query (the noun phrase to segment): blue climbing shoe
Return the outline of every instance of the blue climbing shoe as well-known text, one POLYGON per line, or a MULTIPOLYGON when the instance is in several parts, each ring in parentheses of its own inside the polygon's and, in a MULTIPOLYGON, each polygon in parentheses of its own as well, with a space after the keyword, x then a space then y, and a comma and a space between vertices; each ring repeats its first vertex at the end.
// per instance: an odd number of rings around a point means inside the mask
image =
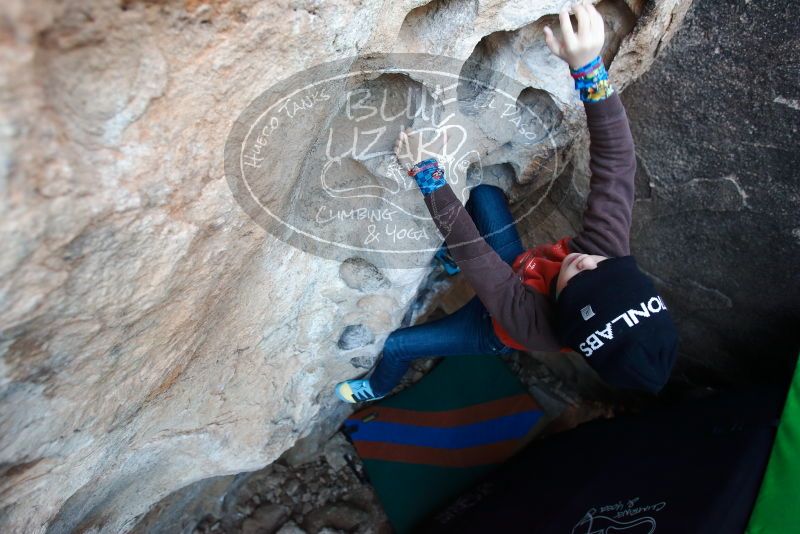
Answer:
POLYGON ((452 276, 460 272, 460 269, 450 254, 445 243, 440 248, 435 255, 435 259, 441 263, 449 277, 452 276))
POLYGON ((344 402, 353 403, 377 400, 382 398, 386 395, 377 395, 373 392, 367 379, 355 379, 338 383, 335 387, 335 392, 338 398, 344 402))

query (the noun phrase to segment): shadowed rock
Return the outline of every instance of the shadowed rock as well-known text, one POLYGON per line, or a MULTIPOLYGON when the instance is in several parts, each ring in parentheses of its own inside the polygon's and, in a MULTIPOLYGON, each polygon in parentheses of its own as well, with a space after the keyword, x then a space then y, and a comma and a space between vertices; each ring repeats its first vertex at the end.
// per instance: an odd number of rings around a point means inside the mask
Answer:
POLYGON ((339 277, 350 287, 366 293, 374 292, 391 287, 391 283, 378 268, 366 260, 358 257, 352 257, 341 263, 339 270, 339 277))
POLYGON ((366 326, 362 324, 358 324, 356 325, 348 325, 343 331, 337 343, 338 347, 343 350, 350 350, 368 345, 374 342, 375 338, 371 330, 366 326))

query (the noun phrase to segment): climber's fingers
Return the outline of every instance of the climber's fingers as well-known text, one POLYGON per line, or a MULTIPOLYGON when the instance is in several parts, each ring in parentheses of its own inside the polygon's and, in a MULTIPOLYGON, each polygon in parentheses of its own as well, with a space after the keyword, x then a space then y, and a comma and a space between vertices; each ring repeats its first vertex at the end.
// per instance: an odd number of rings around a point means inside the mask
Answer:
POLYGON ((409 157, 409 146, 408 133, 411 129, 405 128, 406 129, 401 129, 394 144, 394 149, 393 151, 402 167, 406 169, 410 168, 409 157))
POLYGON ((569 5, 565 4, 559 12, 560 26, 564 44, 568 50, 576 47, 577 43, 577 38, 574 32, 569 15, 569 5))
POLYGON ((549 26, 544 26, 545 41, 551 52, 557 56, 562 57, 562 53, 563 53, 561 45, 554 35, 552 31, 549 26))
POLYGON ((432 128, 423 128, 416 131, 409 127, 404 127, 400 132, 394 143, 394 152, 399 162, 408 168, 411 164, 405 165, 408 163, 413 163, 420 159, 423 153, 425 153, 444 161, 448 158, 448 142, 449 138, 447 128, 436 129, 432 128), (417 139, 410 139, 414 135, 419 136, 417 139), (409 162, 410 158, 414 160, 409 162))
POLYGON ((442 142, 441 155, 443 160, 446 160, 448 156, 448 137, 447 128, 442 129, 442 142))
POLYGON ((400 131, 396 145, 395 155, 397 155, 397 159, 404 168, 409 169, 415 163, 415 159, 418 155, 419 145, 412 142, 411 137, 413 135, 419 135, 419 132, 414 131, 411 126, 407 126, 400 131))
POLYGON ((592 31, 600 34, 604 34, 604 22, 602 16, 593 4, 589 3, 587 6, 587 10, 592 18, 592 31))
POLYGON ((404 142, 404 132, 405 131, 401 130, 398 135, 394 143, 393 150, 397 155, 401 149, 404 142))
POLYGON ((591 18, 588 12, 584 0, 575 4, 574 11, 577 21, 578 28, 577 33, 578 40, 585 41, 591 34, 591 18))
POLYGON ((596 27, 596 23, 599 21, 602 21, 602 16, 599 12, 596 7, 592 2, 588 1, 586 4, 586 9, 592 19, 592 27, 596 27))
POLYGON ((420 135, 420 139, 421 137, 421 133, 414 130, 409 126, 405 128, 405 137, 408 141, 410 144, 410 140, 411 136, 416 135, 420 135))

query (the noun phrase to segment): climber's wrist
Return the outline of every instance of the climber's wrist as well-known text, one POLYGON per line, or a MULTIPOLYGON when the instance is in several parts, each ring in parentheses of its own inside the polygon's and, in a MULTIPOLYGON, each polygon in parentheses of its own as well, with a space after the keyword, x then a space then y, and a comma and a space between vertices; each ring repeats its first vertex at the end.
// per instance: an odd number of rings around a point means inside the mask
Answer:
POLYGON ((603 100, 611 96, 615 92, 608 79, 608 74, 603 63, 601 56, 598 55, 596 58, 577 69, 570 68, 570 73, 575 82, 575 87, 579 92, 580 99, 584 102, 591 103, 603 100))
POLYGON ((601 56, 597 55, 594 58, 587 62, 581 63, 578 67, 574 67, 570 64, 570 73, 573 78, 577 78, 582 76, 594 70, 603 63, 601 56))
POLYGON ((436 158, 429 158, 416 164, 408 171, 408 175, 414 177, 423 195, 427 196, 447 183, 445 178, 444 169, 440 167, 436 158))

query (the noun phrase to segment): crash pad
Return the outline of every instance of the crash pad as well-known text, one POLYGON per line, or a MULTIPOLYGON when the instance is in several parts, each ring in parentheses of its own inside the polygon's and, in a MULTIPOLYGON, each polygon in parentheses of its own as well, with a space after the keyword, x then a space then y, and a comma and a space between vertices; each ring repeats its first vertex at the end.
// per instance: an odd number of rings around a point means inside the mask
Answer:
POLYGON ((399 533, 409 532, 420 521, 508 459, 528 441, 542 422, 542 411, 519 380, 499 357, 492 355, 480 356, 446 357, 425 377, 399 394, 385 398, 358 411, 345 421, 343 432, 354 445, 363 462, 367 475, 377 494, 395 531, 399 533))
POLYGON ((788 392, 767 467, 755 505, 746 530, 746 534, 760 534, 790 532, 796 532, 798 528, 798 510, 800 510, 800 458, 797 453, 800 448, 800 366, 796 365, 791 385, 788 392))

